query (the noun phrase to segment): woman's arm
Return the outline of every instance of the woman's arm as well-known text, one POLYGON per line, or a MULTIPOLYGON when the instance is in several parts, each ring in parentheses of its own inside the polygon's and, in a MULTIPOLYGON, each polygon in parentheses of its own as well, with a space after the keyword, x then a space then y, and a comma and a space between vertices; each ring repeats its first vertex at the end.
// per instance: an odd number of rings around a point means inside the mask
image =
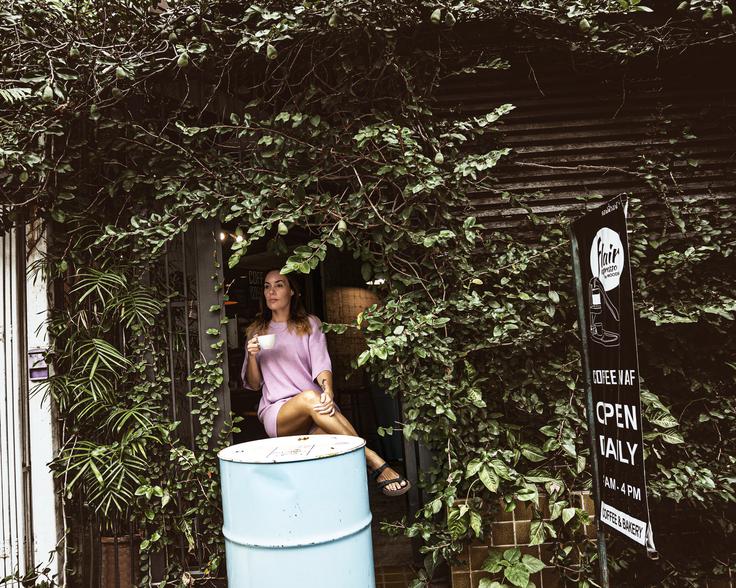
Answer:
POLYGON ((316 380, 322 391, 320 402, 315 408, 319 413, 331 416, 335 413, 334 398, 334 392, 332 384, 332 372, 328 370, 323 370, 317 376, 316 380))
POLYGON ((318 374, 316 380, 323 392, 328 394, 330 398, 334 398, 333 381, 332 372, 328 370, 324 370, 318 374))
POLYGON ((332 416, 335 412, 335 408, 333 400, 334 396, 332 373, 332 366, 328 351, 326 338, 321 328, 321 322, 315 317, 310 317, 312 331, 309 337, 309 348, 311 372, 314 380, 320 387, 322 391, 320 403, 315 408, 318 412, 332 416))
POLYGON ((257 336, 255 336, 248 341, 246 351, 246 359, 245 376, 244 380, 248 387, 254 390, 260 390, 262 383, 262 376, 261 371, 257 363, 256 356, 260 349, 257 336))

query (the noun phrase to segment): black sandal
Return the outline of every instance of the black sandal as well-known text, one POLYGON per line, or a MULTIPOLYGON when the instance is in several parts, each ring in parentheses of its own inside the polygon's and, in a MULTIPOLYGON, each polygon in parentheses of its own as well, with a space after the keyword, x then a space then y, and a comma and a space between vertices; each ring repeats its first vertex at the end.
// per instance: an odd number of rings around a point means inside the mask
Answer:
POLYGON ((377 481, 378 476, 390 465, 386 462, 385 462, 370 473, 370 477, 376 482, 376 486, 380 489, 383 494, 387 496, 399 496, 405 494, 411 487, 411 482, 399 474, 397 478, 381 481, 377 481), (386 487, 395 483, 402 484, 400 488, 396 490, 391 490, 386 487))

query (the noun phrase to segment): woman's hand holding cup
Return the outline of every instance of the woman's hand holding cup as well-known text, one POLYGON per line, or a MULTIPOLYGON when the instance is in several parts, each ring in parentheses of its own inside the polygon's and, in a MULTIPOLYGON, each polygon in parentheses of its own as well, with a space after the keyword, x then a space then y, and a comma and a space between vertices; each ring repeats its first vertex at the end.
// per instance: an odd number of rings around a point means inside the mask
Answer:
POLYGON ((256 334, 248 341, 247 346, 247 351, 249 358, 255 359, 256 355, 261 351, 261 348, 258 341, 258 335, 256 334))

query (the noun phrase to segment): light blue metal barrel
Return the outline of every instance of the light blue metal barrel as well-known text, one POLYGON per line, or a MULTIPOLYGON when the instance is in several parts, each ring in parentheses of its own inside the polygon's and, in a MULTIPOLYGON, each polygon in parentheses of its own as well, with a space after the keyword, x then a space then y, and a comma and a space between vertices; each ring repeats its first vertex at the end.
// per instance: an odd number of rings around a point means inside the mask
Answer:
POLYGON ((229 588, 375 588, 366 465, 363 439, 332 434, 268 439, 236 445, 222 450, 218 455, 220 461, 228 582, 229 588))

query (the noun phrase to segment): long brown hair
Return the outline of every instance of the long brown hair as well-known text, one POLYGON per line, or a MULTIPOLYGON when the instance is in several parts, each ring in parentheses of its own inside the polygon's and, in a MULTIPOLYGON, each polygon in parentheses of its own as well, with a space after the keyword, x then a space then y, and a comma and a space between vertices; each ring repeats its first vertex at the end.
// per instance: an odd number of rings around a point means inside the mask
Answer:
MULTIPOLYGON (((309 321, 309 317, 304 306, 301 295, 301 291, 296 280, 292 278, 291 274, 285 275, 290 288, 294 293, 290 301, 289 316, 287 327, 289 331, 295 331, 299 335, 306 335, 311 334, 311 326, 309 321)), ((272 319, 272 312, 267 306, 264 289, 262 289, 259 302, 260 306, 260 311, 253 323, 249 325, 246 331, 246 336, 248 340, 256 333, 265 333, 272 319)), ((266 272, 265 276, 272 271, 279 271, 278 267, 266 272)))

